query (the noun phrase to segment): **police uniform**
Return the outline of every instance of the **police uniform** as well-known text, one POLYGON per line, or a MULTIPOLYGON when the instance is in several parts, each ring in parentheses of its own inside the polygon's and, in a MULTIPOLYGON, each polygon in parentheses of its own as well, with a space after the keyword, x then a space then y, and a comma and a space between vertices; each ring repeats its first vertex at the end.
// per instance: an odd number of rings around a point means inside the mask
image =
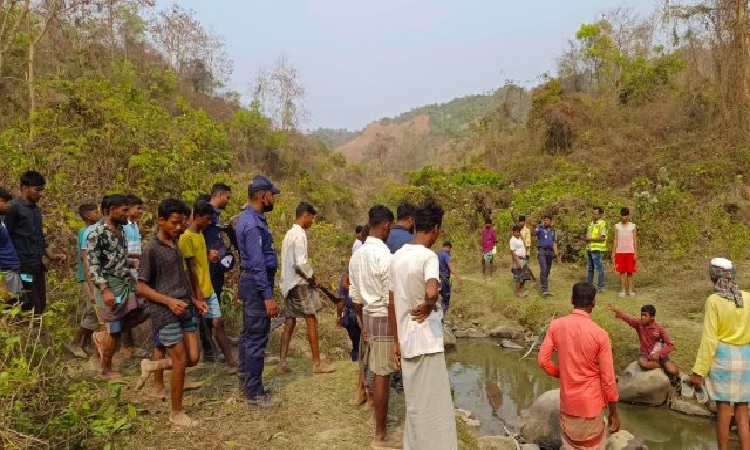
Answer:
POLYGON ((548 282, 554 259, 554 245, 556 241, 556 230, 551 226, 547 228, 541 225, 534 231, 537 238, 538 252, 537 256, 540 266, 540 288, 543 293, 549 293, 549 287, 548 282))
MULTIPOLYGON (((252 399, 264 396, 266 392, 263 386, 262 377, 266 348, 269 336, 271 320, 266 311, 265 300, 273 298, 273 290, 275 274, 278 267, 278 260, 273 244, 273 238, 264 214, 247 205, 242 212, 237 223, 236 230, 240 257, 239 294, 243 304, 243 328, 239 342, 239 369, 244 378, 244 392, 247 398, 252 399)), ((250 191, 268 190, 276 194, 280 193, 266 177, 256 176, 250 186, 250 191)))

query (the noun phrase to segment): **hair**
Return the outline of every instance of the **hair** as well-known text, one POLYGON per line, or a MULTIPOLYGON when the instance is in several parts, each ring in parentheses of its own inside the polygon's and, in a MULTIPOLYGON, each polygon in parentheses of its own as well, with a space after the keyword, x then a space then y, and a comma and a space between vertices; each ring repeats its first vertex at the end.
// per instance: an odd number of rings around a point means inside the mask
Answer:
POLYGON ((104 195, 102 198, 100 205, 102 213, 104 214, 108 213, 110 205, 110 201, 111 195, 104 195))
POLYGON ((629 208, 625 207, 622 207, 620 211, 620 215, 623 216, 630 215, 630 211, 629 208))
POLYGON ((185 215, 189 215, 190 208, 181 200, 172 198, 167 198, 169 199, 162 200, 158 206, 157 210, 158 218, 161 219, 169 219, 170 216, 174 214, 185 215))
POLYGON ((417 207, 415 213, 415 228, 417 232, 429 232, 437 226, 441 226, 444 214, 444 210, 438 203, 433 200, 429 200, 417 207))
POLYGON ((415 219, 415 213, 416 209, 414 205, 409 203, 405 202, 400 204, 399 204, 397 208, 396 219, 399 221, 405 220, 410 218, 415 219))
POLYGON ((85 219, 85 216, 90 213, 97 210, 97 205, 93 203, 86 203, 79 206, 78 211, 79 216, 83 219, 85 219))
POLYGON ((387 207, 383 205, 374 205, 368 212, 368 223, 370 228, 378 227, 386 222, 394 222, 394 215, 392 211, 387 207))
POLYGON ((144 204, 143 200, 139 197, 135 195, 129 193, 126 197, 130 206, 141 206, 144 204))
POLYGON ((224 183, 216 183, 211 186, 210 196, 212 197, 216 196, 225 192, 230 192, 232 191, 231 187, 224 183))
POLYGON ((452 243, 449 241, 447 240, 443 242, 443 247, 448 247, 452 248, 452 243))
POLYGON ((572 294, 573 305, 577 308, 585 308, 594 304, 597 291, 595 286, 593 284, 586 282, 579 282, 573 285, 572 294))
POLYGON ((518 222, 525 222, 526 220, 526 216, 524 215, 520 215, 518 218, 518 222))
POLYGON ((491 225, 492 223, 492 219, 488 217, 486 219, 485 217, 484 224, 487 225, 491 225))
POLYGON ((211 198, 212 198, 210 194, 199 194, 196 199, 196 203, 199 201, 210 202, 211 198))
POLYGON ((257 199, 262 195, 267 192, 270 192, 267 190, 252 190, 252 186, 248 186, 248 196, 250 200, 255 200, 257 199))
POLYGON ((512 227, 512 232, 520 232, 521 230, 521 226, 517 224, 512 227))
POLYGON ((552 214, 548 213, 547 213, 543 215, 543 219, 547 219, 551 220, 553 219, 552 214))
POLYGON ((209 203, 203 200, 198 200, 194 205, 192 213, 194 217, 210 215, 213 215, 214 211, 213 206, 209 203))
POLYGON ((602 207, 600 206, 594 206, 593 209, 594 211, 598 211, 600 214, 604 214, 602 213, 604 212, 602 207))
POLYGON ((30 170, 23 173, 20 178, 20 183, 21 187, 42 187, 46 185, 46 181, 43 175, 36 171, 30 170))
POLYGON ((357 225, 355 228, 355 233, 358 234, 362 233, 362 231, 364 227, 361 225, 357 225))
POLYGON ((640 313, 646 313, 650 315, 651 317, 655 317, 656 315, 656 310, 654 306, 650 304, 648 304, 642 306, 640 311, 642 312, 640 313))
POLYGON ((107 202, 107 211, 114 207, 130 206, 129 200, 127 195, 121 194, 116 194, 108 197, 107 202))
POLYGON ((297 207, 295 212, 296 216, 295 216, 298 220, 303 214, 307 213, 313 216, 315 216, 317 213, 313 205, 307 202, 301 201, 297 207))
POLYGON ((12 200, 13 196, 11 195, 9 191, 4 188, 0 187, 0 199, 5 201, 9 201, 12 200))
POLYGON ((369 236, 370 225, 366 224, 362 226, 361 236, 363 241, 369 236))

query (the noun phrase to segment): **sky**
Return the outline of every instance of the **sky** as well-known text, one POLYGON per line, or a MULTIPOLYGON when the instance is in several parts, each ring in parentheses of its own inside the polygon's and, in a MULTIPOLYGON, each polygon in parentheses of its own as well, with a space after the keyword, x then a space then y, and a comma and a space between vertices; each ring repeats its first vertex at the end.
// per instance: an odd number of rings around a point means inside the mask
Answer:
MULTIPOLYGON (((311 116, 303 128, 336 128, 361 129, 374 120, 394 116, 425 104, 445 102, 457 97, 488 92, 502 86, 507 79, 528 87, 538 84, 539 76, 547 72, 554 74, 556 60, 581 24, 597 20, 605 10, 620 6, 630 7, 638 13, 647 13, 655 7, 658 0, 272 0, 176 0, 179 5, 195 11, 200 21, 225 39, 228 53, 234 64, 234 71, 228 87, 246 96, 260 67, 270 66, 283 51, 299 71, 308 94, 304 103, 311 116)), ((170 6, 174 0, 157 0, 157 7, 170 6)))

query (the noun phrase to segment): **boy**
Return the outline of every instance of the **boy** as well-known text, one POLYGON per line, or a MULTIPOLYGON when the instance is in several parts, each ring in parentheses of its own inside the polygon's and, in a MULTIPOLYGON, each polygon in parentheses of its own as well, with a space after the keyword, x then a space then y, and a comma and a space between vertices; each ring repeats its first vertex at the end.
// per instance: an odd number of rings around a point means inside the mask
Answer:
POLYGON ((449 378, 445 360, 442 327, 442 311, 437 307, 440 279, 438 256, 429 248, 437 241, 440 233, 444 212, 440 206, 431 200, 416 209, 415 218, 416 235, 412 242, 403 246, 394 256, 390 268, 397 326, 395 352, 396 363, 401 362, 406 408, 403 445, 407 449, 458 450, 454 407, 452 399, 449 378))
POLYGON ((440 286, 441 304, 444 315, 449 308, 451 297, 451 274, 455 276, 456 281, 460 282, 460 279, 452 262, 451 252, 452 250, 452 245, 450 241, 445 241, 443 244, 443 249, 438 253, 440 277, 441 287, 440 286))
POLYGON ((203 201, 199 201, 194 205, 192 220, 189 227, 179 238, 179 248, 185 260, 185 263, 190 281, 197 298, 205 300, 209 310, 203 317, 207 320, 211 320, 213 333, 217 343, 224 355, 226 364, 232 374, 237 373, 237 364, 234 359, 226 333, 218 296, 214 290, 211 281, 207 247, 203 232, 211 223, 214 209, 210 203, 203 201))
POLYGON ((636 330, 640 341, 640 356, 637 364, 644 370, 652 370, 661 367, 673 383, 679 376, 679 368, 670 360, 668 355, 675 349, 674 343, 664 327, 655 322, 656 311, 654 305, 645 305, 641 307, 640 320, 626 314, 609 304, 607 308, 615 313, 615 317, 623 321, 636 330))
POLYGON ((521 238, 521 229, 520 225, 514 225, 512 229, 512 236, 509 243, 511 258, 511 263, 512 271, 515 282, 515 287, 514 292, 517 297, 522 298, 526 298, 528 294, 524 289, 526 278, 527 256, 525 243, 521 238))
POLYGON ((497 243, 498 242, 496 230, 492 227, 492 221, 489 217, 485 219, 485 224, 480 241, 480 246, 482 253, 482 270, 483 276, 486 275, 486 266, 489 265, 490 277, 493 273, 493 263, 494 255, 493 250, 497 243))
POLYGON ((613 257, 613 261, 615 269, 620 275, 620 279, 621 289, 619 297, 623 298, 627 295, 635 297, 633 276, 636 271, 636 262, 637 258, 636 243, 637 239, 636 232, 636 225, 630 221, 630 212, 628 208, 624 207, 620 210, 621 221, 615 225, 613 257))
MULTIPOLYGON (((19 271, 20 269, 20 261, 4 223, 0 220, 0 302, 4 302, 20 295, 22 290, 22 284, 19 271)), ((8 191, 0 187, 0 216, 5 216, 10 209, 10 202, 13 197, 8 191)))
POLYGON ((84 226, 79 231, 76 249, 77 257, 77 274, 76 281, 81 287, 82 297, 84 301, 83 312, 79 328, 73 341, 65 347, 76 357, 85 358, 89 357, 84 348, 90 343, 93 332, 97 331, 99 324, 95 309, 94 286, 88 273, 87 239, 90 230, 101 218, 96 204, 84 204, 79 207, 79 215, 84 222, 84 226))
POLYGON ((192 367, 198 363, 199 353, 196 310, 201 315, 207 313, 208 307, 203 299, 193 298, 188 277, 184 269, 183 257, 178 246, 177 239, 189 210, 182 201, 175 199, 167 199, 162 201, 158 207, 158 232, 150 242, 141 257, 138 275, 138 294, 146 298, 151 319, 153 332, 159 334, 160 343, 167 348, 168 357, 159 361, 141 360, 141 376, 135 389, 141 389, 152 372, 171 369, 171 411, 169 421, 179 426, 197 426, 197 421, 193 420, 184 413, 182 404, 186 367, 192 367))
MULTIPOLYGON (((126 196, 128 203, 128 223, 123 226, 128 249, 128 258, 132 266, 131 272, 134 280, 137 282, 137 271, 141 253, 142 241, 142 237, 138 223, 143 213, 143 201, 137 196, 131 194, 126 196)), ((123 333, 122 345, 121 352, 125 358, 133 357, 134 338, 132 330, 123 333)), ((144 357, 144 350, 138 348, 137 357, 144 357)))

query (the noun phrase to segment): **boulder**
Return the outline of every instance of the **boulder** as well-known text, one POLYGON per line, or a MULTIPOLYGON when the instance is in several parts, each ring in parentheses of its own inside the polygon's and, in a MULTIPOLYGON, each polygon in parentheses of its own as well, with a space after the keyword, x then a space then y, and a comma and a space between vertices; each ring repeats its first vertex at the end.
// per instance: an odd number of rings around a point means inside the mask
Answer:
POLYGON ((517 450, 516 442, 513 437, 507 436, 483 436, 478 438, 478 450, 517 450))
POLYGON ((521 445, 521 450, 541 450, 539 446, 535 444, 525 444, 521 445))
POLYGON ((506 349, 517 350, 523 350, 522 346, 508 339, 503 339, 501 343, 501 346, 506 349))
POLYGON ((469 329, 467 330, 460 330, 455 332, 455 338, 485 338, 489 336, 484 331, 473 329, 469 329))
POLYGON ((648 450, 648 448, 644 445, 642 441, 627 431, 621 430, 616 433, 610 435, 607 441, 606 450, 648 450))
POLYGON ((489 332, 489 336, 493 338, 510 339, 515 339, 521 337, 523 334, 523 330, 515 327, 504 325, 502 325, 495 328, 489 332))
POLYGON ((559 424, 560 406, 560 391, 558 389, 546 392, 536 399, 530 408, 524 414, 525 419, 521 429, 521 434, 526 442, 535 444, 545 448, 558 448, 562 445, 561 436, 561 432, 559 424))
POLYGON ((447 349, 456 347, 456 336, 452 333, 448 327, 444 326, 443 329, 444 347, 447 349))
POLYGON ((619 377, 617 386, 620 398, 620 401, 634 403, 642 404, 650 406, 659 406, 665 403, 670 390, 670 383, 668 377, 659 369, 645 371, 639 367, 637 361, 630 363, 619 377))
POLYGON ((474 416, 473 412, 466 410, 458 408, 455 409, 455 414, 461 418, 464 419, 472 419, 475 417, 474 416))
POLYGON ((670 401, 670 409, 690 416, 711 417, 713 414, 707 405, 698 403, 695 399, 683 398, 676 398, 670 401))

